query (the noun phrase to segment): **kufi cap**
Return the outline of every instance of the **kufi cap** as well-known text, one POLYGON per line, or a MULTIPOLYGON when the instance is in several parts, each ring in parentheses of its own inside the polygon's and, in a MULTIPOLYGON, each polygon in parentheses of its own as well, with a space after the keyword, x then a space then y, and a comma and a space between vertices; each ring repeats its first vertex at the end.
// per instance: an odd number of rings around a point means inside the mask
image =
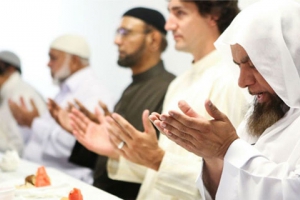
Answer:
POLYGON ((9 64, 19 69, 20 69, 21 65, 19 57, 15 54, 9 51, 1 51, 0 54, 0 60, 9 64))
POLYGON ((89 59, 90 55, 90 52, 89 47, 86 41, 83 37, 76 35, 63 35, 54 40, 50 46, 50 48, 52 48, 58 50, 74 55, 78 56, 82 58, 89 59))
POLYGON ((137 7, 132 9, 131 9, 124 13, 123 16, 129 16, 134 17, 140 19, 145 22, 145 23, 153 26, 157 29, 164 34, 168 33, 167 32, 164 28, 166 22, 164 17, 161 13, 156 10, 151 9, 142 7, 137 7))

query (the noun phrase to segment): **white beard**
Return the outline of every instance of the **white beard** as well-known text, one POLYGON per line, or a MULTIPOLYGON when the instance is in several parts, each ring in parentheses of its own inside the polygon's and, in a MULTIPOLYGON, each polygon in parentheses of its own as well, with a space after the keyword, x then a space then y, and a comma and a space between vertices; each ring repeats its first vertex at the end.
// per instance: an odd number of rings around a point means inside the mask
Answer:
POLYGON ((59 85, 67 78, 71 75, 71 73, 69 65, 71 59, 71 55, 67 55, 67 56, 64 61, 64 62, 59 70, 54 74, 53 79, 53 84, 55 85, 59 85))

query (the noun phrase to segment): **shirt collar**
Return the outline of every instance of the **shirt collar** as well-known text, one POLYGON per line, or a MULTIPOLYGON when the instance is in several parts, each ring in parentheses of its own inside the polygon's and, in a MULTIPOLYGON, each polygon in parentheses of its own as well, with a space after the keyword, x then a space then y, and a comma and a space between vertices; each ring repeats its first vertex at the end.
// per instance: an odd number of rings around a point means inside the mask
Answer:
POLYGON ((146 71, 139 74, 133 75, 132 76, 133 82, 137 82, 139 81, 151 79, 153 77, 159 74, 163 71, 164 71, 164 64, 162 60, 160 60, 157 64, 146 71))
POLYGON ((18 82, 20 82, 21 78, 20 74, 18 72, 14 72, 5 82, 0 89, 0 95, 2 98, 6 98, 17 85, 18 82))
POLYGON ((222 57, 220 53, 216 50, 214 50, 201 59, 197 61, 192 63, 193 70, 195 74, 201 74, 209 68, 216 65, 217 63, 221 61, 222 57))
POLYGON ((84 68, 79 70, 66 79, 60 86, 60 89, 63 90, 67 89, 71 91, 76 91, 79 86, 80 88, 80 84, 81 86, 83 80, 91 74, 91 67, 86 67, 84 68))

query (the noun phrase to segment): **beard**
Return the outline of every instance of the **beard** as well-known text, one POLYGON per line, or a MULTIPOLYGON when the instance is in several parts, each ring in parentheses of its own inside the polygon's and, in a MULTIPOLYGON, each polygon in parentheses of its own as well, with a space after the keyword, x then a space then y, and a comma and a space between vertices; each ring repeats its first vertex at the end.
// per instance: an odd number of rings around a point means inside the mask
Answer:
POLYGON ((144 53, 146 48, 146 43, 144 38, 143 42, 136 51, 130 54, 126 55, 122 58, 119 56, 117 64, 122 67, 129 68, 136 65, 140 60, 142 57, 144 53))
POLYGON ((71 55, 67 55, 60 69, 54 74, 53 75, 53 84, 55 85, 59 85, 67 78, 71 75, 70 66, 69 68, 70 61, 72 56, 71 55))
POLYGON ((254 107, 253 111, 249 117, 247 123, 247 127, 248 131, 252 136, 257 137, 261 136, 262 134, 266 129, 274 124, 282 118, 289 109, 289 108, 277 95, 273 95, 269 93, 268 93, 270 97, 270 101, 268 102, 263 103, 259 103, 255 97, 254 102, 254 107))

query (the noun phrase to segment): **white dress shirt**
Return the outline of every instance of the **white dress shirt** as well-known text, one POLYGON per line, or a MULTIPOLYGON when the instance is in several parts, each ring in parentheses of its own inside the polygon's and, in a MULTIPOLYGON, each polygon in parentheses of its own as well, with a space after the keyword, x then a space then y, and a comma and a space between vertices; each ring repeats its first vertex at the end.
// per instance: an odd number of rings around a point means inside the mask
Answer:
POLYGON ((12 115, 8 104, 8 100, 10 99, 20 104, 20 97, 24 98, 26 106, 31 110, 30 99, 33 99, 38 109, 39 114, 43 114, 47 109, 45 101, 43 99, 34 88, 22 80, 20 75, 18 72, 14 72, 7 80, 0 89, 0 151, 5 152, 3 151, 10 150, 17 150, 21 155, 23 148, 23 143, 24 145, 23 137, 26 137, 26 135, 21 135, 20 129, 26 130, 28 128, 18 126, 18 125, 12 115))
MULTIPOLYGON (((223 61, 221 57, 217 51, 213 51, 202 59, 193 64, 191 68, 183 74, 177 77, 169 86, 164 103, 163 113, 167 113, 170 110, 179 110, 178 105, 178 100, 185 100, 201 115, 205 117, 210 118, 204 107, 204 103, 206 99, 210 99, 216 106, 230 118, 235 126, 240 123, 247 108, 247 103, 244 92, 238 87, 237 82, 236 66, 228 66, 223 61)), ((159 170, 155 171, 132 163, 121 157, 119 162, 110 159, 108 165, 109 174, 111 178, 135 182, 141 182, 142 184, 138 197, 141 200, 151 200, 156 199, 173 200, 182 199, 186 200, 191 199, 202 199, 195 183, 196 179, 199 174, 199 169, 202 163, 202 159, 194 154, 187 151, 172 141, 162 134, 160 134, 159 145, 165 151, 165 155, 161 163, 159 170)))
MULTIPOLYGON (((31 131, 31 136, 24 150, 23 158, 43 165, 56 168, 72 176, 88 183, 92 183, 92 170, 88 168, 79 166, 69 162, 68 160, 76 141, 72 134, 68 133, 59 126, 51 116, 49 112, 38 118, 34 119, 31 131)), ((82 69, 71 76, 60 86, 60 91, 54 99, 61 107, 67 107, 67 102, 72 102, 76 98, 86 107, 92 112, 97 105, 99 100, 100 100, 107 104, 110 109, 113 105, 110 94, 106 90, 98 81, 90 67, 82 69)))

